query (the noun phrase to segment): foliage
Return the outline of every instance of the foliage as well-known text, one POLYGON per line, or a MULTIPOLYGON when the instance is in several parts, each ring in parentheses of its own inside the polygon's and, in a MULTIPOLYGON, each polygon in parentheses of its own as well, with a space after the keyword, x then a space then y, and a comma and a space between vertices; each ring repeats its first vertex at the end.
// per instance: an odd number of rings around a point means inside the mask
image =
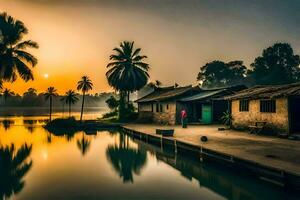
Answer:
POLYGON ((118 111, 114 110, 116 111, 113 111, 103 114, 102 118, 109 118, 118 116, 118 111))
POLYGON ((231 113, 229 111, 225 111, 227 112, 224 112, 221 118, 222 123, 227 126, 231 126, 233 118, 232 117, 231 113))
POLYGON ((71 105, 75 104, 79 99, 78 98, 76 93, 74 93, 76 92, 72 90, 68 90, 65 95, 65 96, 61 98, 61 100, 62 102, 67 104, 69 108, 69 118, 71 114, 71 105))
POLYGON ((284 43, 277 43, 263 50, 262 56, 257 57, 251 65, 251 70, 249 71, 249 75, 255 84, 283 84, 295 82, 300 81, 300 59, 299 55, 295 55, 293 50, 290 44, 284 43))
POLYGON ((202 86, 207 88, 214 87, 220 87, 237 85, 243 83, 245 80, 246 75, 247 71, 245 66, 243 65, 243 61, 233 61, 226 63, 222 61, 215 60, 215 61, 210 62, 203 66, 198 74, 197 81, 202 82, 202 86))
POLYGON ((17 74, 25 81, 33 80, 33 74, 31 68, 35 66, 38 62, 36 57, 26 51, 27 48, 38 48, 38 44, 31 40, 22 41, 23 37, 28 33, 28 29, 25 27, 24 23, 20 21, 15 19, 4 12, 0 14, 0 30, 1 34, 0 47, 0 79, 6 81, 15 81, 17 77, 17 74))
POLYGON ((119 106, 119 102, 114 96, 110 96, 110 98, 109 98, 105 101, 107 105, 110 109, 114 111, 117 110, 118 106, 119 106))
POLYGON ((44 92, 45 100, 46 100, 50 99, 51 101, 54 96, 58 96, 57 91, 54 87, 50 87, 48 88, 47 89, 45 93, 44 92))
POLYGON ((124 41, 120 45, 120 47, 114 48, 115 53, 110 56, 110 62, 107 66, 109 69, 106 74, 108 81, 109 85, 118 91, 126 91, 133 92, 140 89, 145 85, 146 85, 149 77, 148 71, 150 66, 142 61, 148 57, 144 55, 140 55, 141 48, 134 49, 134 42, 124 41))

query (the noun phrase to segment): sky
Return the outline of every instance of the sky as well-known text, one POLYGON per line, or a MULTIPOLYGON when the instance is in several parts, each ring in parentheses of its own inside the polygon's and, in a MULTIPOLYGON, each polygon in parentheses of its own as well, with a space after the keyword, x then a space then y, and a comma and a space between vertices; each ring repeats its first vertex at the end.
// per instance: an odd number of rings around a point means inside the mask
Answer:
POLYGON ((21 94, 29 88, 34 86, 40 93, 50 86, 55 86, 60 94, 69 89, 76 89, 76 84, 82 75, 88 75, 94 83, 93 93, 106 92, 111 91, 105 76, 106 66, 113 48, 119 45, 121 41, 126 40, 134 41, 136 46, 142 48, 142 53, 148 56, 146 62, 150 64, 150 72, 151 80, 159 80, 165 85, 172 85, 176 82, 181 85, 197 84, 196 79, 200 67, 213 60, 222 60, 226 62, 233 60, 243 60, 248 68, 257 56, 261 55, 263 49, 277 42, 287 42, 291 44, 296 54, 300 54, 300 14, 300 0, 294 0, 157 0, 0 0, 0 11, 4 11, 25 23, 29 30, 29 34, 25 37, 39 43, 40 49, 31 51, 40 61, 34 69, 35 80, 25 83, 21 80, 4 85, 21 94))

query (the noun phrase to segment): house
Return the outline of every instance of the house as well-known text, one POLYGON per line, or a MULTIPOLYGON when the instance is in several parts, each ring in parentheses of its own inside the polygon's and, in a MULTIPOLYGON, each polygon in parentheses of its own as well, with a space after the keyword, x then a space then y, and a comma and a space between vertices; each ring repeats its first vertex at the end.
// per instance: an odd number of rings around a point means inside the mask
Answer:
POLYGON ((244 129, 258 122, 266 122, 265 128, 270 130, 276 133, 285 134, 296 133, 300 133, 300 82, 292 84, 269 86, 258 86, 241 91, 233 95, 223 98, 231 102, 231 111, 233 119, 232 124, 234 128, 240 129, 244 129))
POLYGON ((197 87, 187 86, 185 87, 171 87, 157 88, 151 93, 137 100, 139 116, 139 120, 143 121, 159 123, 166 124, 179 124, 181 121, 180 114, 181 110, 185 109, 188 114, 188 123, 201 123, 210 124, 216 122, 218 122, 221 116, 228 108, 228 101, 218 98, 234 94, 238 91, 247 88, 244 86, 237 86, 225 88, 209 89, 204 89, 197 87))

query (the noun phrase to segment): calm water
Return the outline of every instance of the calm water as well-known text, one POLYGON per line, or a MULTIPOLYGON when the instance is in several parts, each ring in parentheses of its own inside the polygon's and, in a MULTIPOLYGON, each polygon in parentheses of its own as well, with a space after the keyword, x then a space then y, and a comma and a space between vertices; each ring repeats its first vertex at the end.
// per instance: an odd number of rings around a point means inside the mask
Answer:
POLYGON ((221 166, 209 164, 203 164, 163 151, 159 148, 133 139, 117 131, 99 131, 90 136, 83 132, 73 133, 57 136, 48 132, 40 125, 44 123, 44 117, 14 117, 10 119, 12 123, 1 123, 0 130, 0 199, 40 200, 55 199, 164 199, 261 199, 298 199, 294 194, 289 194, 280 188, 250 177, 229 171, 221 166))

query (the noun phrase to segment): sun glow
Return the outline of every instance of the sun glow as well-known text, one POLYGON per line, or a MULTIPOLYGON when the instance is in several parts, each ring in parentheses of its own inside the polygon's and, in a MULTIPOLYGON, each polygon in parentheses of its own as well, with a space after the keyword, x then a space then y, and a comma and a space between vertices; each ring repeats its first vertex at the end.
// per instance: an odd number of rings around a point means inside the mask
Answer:
POLYGON ((46 79, 49 77, 49 74, 46 73, 42 76, 46 79))

